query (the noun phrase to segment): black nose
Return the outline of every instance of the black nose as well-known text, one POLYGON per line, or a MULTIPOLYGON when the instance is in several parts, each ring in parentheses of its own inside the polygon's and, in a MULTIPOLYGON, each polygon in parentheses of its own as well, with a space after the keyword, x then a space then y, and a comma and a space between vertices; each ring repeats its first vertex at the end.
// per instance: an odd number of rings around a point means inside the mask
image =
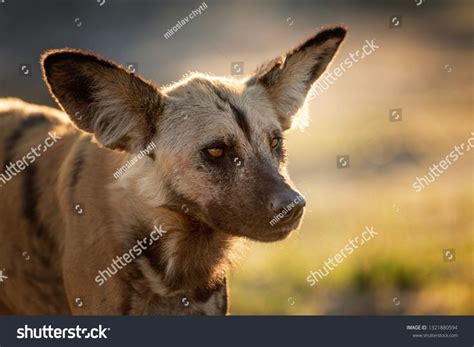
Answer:
POLYGON ((289 221, 300 216, 304 208, 306 203, 303 197, 298 193, 294 191, 290 190, 276 193, 271 197, 270 202, 270 209, 273 214, 277 215, 282 214, 284 219, 289 221))

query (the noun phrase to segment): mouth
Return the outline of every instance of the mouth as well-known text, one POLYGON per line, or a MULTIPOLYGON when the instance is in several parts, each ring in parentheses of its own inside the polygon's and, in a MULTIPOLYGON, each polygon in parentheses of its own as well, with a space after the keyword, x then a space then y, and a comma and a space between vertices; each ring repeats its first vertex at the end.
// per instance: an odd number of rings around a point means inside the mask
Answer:
POLYGON ((258 238, 259 241, 268 242, 273 242, 283 240, 287 238, 294 229, 292 228, 280 228, 279 230, 275 230, 271 232, 259 235, 258 238))
POLYGON ((291 221, 282 221, 279 223, 262 232, 257 232, 252 234, 250 238, 258 241, 267 242, 273 242, 282 240, 286 238, 290 235, 292 231, 296 230, 299 226, 302 220, 302 217, 304 213, 303 209, 297 213, 291 221))

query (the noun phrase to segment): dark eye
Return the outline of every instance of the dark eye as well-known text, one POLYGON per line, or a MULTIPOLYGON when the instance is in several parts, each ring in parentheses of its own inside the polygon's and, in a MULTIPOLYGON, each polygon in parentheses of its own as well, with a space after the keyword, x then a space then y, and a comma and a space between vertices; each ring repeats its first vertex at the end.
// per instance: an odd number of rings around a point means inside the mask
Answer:
POLYGON ((273 149, 278 148, 281 144, 282 138, 278 137, 273 137, 275 138, 272 138, 271 142, 271 146, 273 149))
POLYGON ((224 150, 221 148, 210 148, 206 149, 207 154, 213 158, 221 158, 224 154, 224 150))

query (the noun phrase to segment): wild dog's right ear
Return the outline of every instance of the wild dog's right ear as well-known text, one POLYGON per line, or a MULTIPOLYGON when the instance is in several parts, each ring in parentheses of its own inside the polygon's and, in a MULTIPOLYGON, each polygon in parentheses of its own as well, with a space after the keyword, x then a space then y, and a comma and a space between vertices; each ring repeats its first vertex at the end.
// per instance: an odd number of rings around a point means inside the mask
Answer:
POLYGON ((284 55, 259 68, 254 77, 246 83, 250 85, 254 83, 259 83, 266 89, 270 98, 273 103, 282 127, 285 130, 291 127, 292 118, 303 105, 307 94, 312 85, 325 70, 337 51, 346 34, 346 29, 341 27, 335 27, 335 28, 323 30, 307 40, 297 47, 284 55))
POLYGON ((162 111, 164 102, 164 97, 155 86, 117 65, 94 54, 76 50, 65 49, 48 51, 43 54, 41 61, 43 77, 51 93, 61 108, 66 112, 77 127, 87 132, 94 133, 98 142, 109 148, 135 152, 146 147, 155 135, 157 119, 162 111))

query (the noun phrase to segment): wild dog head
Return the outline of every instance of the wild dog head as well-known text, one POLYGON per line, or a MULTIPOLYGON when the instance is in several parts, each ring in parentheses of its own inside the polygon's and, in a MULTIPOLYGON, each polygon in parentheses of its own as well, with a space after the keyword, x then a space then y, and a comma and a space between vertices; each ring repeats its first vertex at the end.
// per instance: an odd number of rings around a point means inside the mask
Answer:
POLYGON ((293 188, 286 171, 284 133, 291 127, 296 113, 303 105, 310 87, 325 70, 345 36, 347 30, 338 27, 322 31, 287 53, 260 67, 252 77, 242 80, 212 77, 204 74, 193 74, 168 87, 159 88, 119 66, 93 54, 69 49, 49 51, 44 54, 42 60, 44 78, 56 100, 78 128, 94 134, 99 143, 111 149, 136 153, 152 141, 157 145, 150 162, 154 161, 146 175, 153 184, 146 186, 147 190, 160 190, 162 197, 161 204, 178 211, 185 205, 188 215, 214 229, 260 241, 272 241, 284 238, 300 224, 305 204, 303 197, 293 188), (277 223, 270 223, 276 215, 283 216, 277 223))

